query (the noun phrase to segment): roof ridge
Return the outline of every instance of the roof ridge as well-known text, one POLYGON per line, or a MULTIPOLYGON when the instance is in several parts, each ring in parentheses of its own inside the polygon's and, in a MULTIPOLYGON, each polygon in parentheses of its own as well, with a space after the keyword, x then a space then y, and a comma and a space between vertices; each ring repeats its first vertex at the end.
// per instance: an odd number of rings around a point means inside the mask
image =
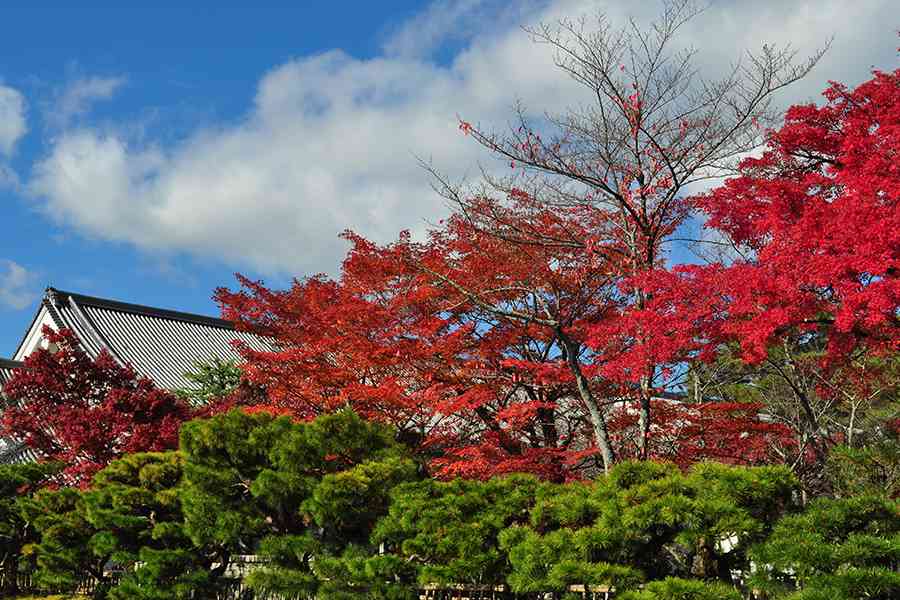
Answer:
POLYGON ((185 322, 232 330, 236 329, 234 323, 223 319, 194 313, 154 307, 138 304, 90 296, 82 294, 60 290, 51 287, 47 289, 47 296, 54 295, 61 298, 71 298, 76 304, 108 309, 116 311, 185 322))

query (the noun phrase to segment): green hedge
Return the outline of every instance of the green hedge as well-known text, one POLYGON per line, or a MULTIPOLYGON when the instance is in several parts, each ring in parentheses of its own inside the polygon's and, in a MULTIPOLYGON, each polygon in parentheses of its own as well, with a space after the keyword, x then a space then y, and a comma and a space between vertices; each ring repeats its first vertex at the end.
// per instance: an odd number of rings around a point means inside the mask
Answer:
POLYGON ((415 598, 417 589, 427 584, 505 586, 517 593, 555 592, 564 597, 573 585, 609 586, 623 599, 738 599, 756 590, 774 598, 900 598, 900 509, 897 501, 876 494, 817 500, 804 508, 798 505, 798 483, 783 467, 741 468, 703 462, 684 472, 669 463, 625 462, 597 481, 556 484, 517 474, 484 481, 434 481, 390 430, 345 412, 298 424, 288 419, 236 411, 185 425, 179 452, 130 455, 99 472, 90 490, 24 492, 7 511, 11 527, 33 524, 41 535, 21 548, 22 560, 48 588, 65 589, 88 573, 103 578, 111 564, 122 572, 98 587, 95 597, 116 599, 211 598, 238 576, 253 590, 292 596, 314 593, 318 599, 415 598), (256 554, 265 565, 248 573, 235 572, 237 555, 256 554))

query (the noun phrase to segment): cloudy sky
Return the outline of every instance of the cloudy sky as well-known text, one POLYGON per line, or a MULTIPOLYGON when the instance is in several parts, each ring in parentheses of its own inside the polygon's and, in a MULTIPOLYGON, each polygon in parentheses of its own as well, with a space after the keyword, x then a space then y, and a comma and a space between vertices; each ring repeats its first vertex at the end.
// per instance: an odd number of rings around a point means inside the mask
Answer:
MULTIPOLYGON (((336 270, 346 246, 336 236, 348 228, 380 241, 392 240, 402 228, 420 232, 444 212, 416 158, 428 159, 455 178, 473 174, 492 160, 457 131, 457 117, 502 129, 517 98, 537 114, 590 100, 554 67, 552 52, 531 42, 520 26, 604 12, 615 22, 654 15, 661 4, 648 0, 448 0, 433 2, 253 2, 161 2, 152 8, 122 8, 121 3, 87 1, 76 3, 37 1, 0 9, 3 25, 0 49, 0 356, 9 355, 18 343, 45 286, 130 301, 213 314, 212 289, 231 284, 236 270, 280 287, 292 277, 336 270)), ((788 43, 806 54, 833 37, 831 49, 811 76, 783 95, 779 102, 817 101, 828 79, 858 84, 873 68, 896 69, 898 19, 890 0, 758 0, 754 2, 712 0, 709 9, 684 30, 682 41, 700 49, 699 66, 712 75, 749 48, 788 43)))

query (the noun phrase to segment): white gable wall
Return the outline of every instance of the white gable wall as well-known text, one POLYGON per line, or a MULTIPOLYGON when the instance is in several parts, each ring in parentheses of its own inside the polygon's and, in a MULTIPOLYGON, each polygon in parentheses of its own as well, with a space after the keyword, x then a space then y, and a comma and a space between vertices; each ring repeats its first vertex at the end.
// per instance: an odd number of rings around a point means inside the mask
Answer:
POLYGON ((47 342, 44 338, 42 332, 45 325, 56 331, 57 326, 46 306, 42 306, 32 325, 13 358, 16 361, 22 361, 38 348, 47 348, 47 342))

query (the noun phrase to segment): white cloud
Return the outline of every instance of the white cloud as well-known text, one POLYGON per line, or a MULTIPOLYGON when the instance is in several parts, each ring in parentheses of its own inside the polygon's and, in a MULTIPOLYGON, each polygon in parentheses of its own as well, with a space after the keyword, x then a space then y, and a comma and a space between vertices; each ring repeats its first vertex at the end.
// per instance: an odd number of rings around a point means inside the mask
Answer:
POLYGON ((18 310, 28 307, 37 296, 32 287, 35 279, 34 275, 24 267, 11 260, 0 259, 0 306, 4 306, 18 310))
POLYGON ((463 42, 488 33, 507 30, 520 24, 549 4, 548 0, 520 0, 516 2, 508 2, 501 0, 443 0, 431 4, 421 12, 390 30, 383 49, 387 56, 426 57, 448 42, 463 42))
POLYGON ((26 102, 21 93, 10 87, 0 85, 0 154, 7 156, 11 155, 17 142, 24 136, 28 129, 26 119, 26 102))
MULTIPOLYGON (((413 157, 429 158, 452 177, 474 172, 480 149, 457 131, 456 115, 500 129, 506 124, 511 104, 519 97, 534 111, 556 110, 591 99, 553 66, 553 56, 545 46, 535 45, 518 27, 510 26, 473 38, 449 65, 441 65, 419 57, 447 38, 447 30, 477 14, 483 3, 459 1, 457 13, 436 4, 411 22, 423 34, 418 39, 402 26, 383 57, 360 61, 338 50, 293 60, 262 75, 251 107, 240 121, 197 130, 182 141, 167 145, 131 139, 126 125, 118 132, 84 123, 63 129, 33 173, 29 188, 50 216, 88 236, 123 241, 152 252, 184 252, 266 272, 299 274, 335 270, 345 247, 335 236, 347 227, 380 241, 392 240, 400 228, 423 229, 425 220, 435 220, 446 210, 413 157)), ((713 71, 746 48, 759 48, 764 42, 791 43, 806 53, 837 32, 835 44, 812 77, 796 88, 786 100, 814 98, 831 78, 854 83, 865 79, 871 64, 894 64, 893 4, 871 0, 848 5, 838 0, 785 4, 775 1, 715 5, 684 32, 702 51, 701 58, 713 71)), ((522 9, 530 23, 595 12, 604 2, 560 0, 536 12, 522 9)), ((632 5, 609 1, 609 16, 620 23, 632 5)), ((638 4, 643 16, 656 12, 658 4, 638 4)))
POLYGON ((73 79, 61 91, 46 116, 49 124, 57 128, 63 128, 67 126, 75 119, 87 114, 94 103, 112 98, 125 81, 125 77, 99 77, 95 76, 73 79))

